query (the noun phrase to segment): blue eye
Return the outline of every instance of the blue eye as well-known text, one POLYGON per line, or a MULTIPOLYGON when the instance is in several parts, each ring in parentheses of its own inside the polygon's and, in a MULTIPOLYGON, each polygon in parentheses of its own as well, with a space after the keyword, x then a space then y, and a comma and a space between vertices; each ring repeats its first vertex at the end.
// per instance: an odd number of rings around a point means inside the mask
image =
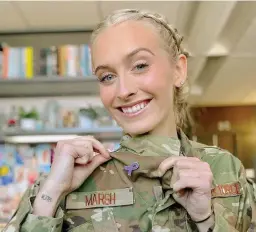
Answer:
POLYGON ((103 76, 100 81, 101 82, 111 81, 113 77, 111 74, 109 74, 104 76, 103 76))
POLYGON ((144 63, 142 63, 135 66, 136 71, 137 70, 140 71, 146 68, 147 66, 148 68, 148 64, 144 63))

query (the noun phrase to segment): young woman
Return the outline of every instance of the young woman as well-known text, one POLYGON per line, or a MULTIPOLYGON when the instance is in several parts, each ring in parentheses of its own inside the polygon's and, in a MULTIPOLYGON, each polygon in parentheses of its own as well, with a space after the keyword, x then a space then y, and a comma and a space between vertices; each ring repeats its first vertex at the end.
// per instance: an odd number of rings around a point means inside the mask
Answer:
POLYGON ((99 81, 101 98, 104 105, 126 134, 121 140, 119 149, 114 152, 108 152, 101 143, 91 136, 79 137, 75 139, 58 142, 55 157, 50 174, 40 180, 26 192, 15 215, 4 230, 9 232, 18 231, 56 232, 65 231, 109 232, 122 231, 144 232, 149 231, 160 232, 177 231, 255 231, 255 192, 253 192, 253 183, 246 179, 244 169, 240 161, 225 150, 189 141, 180 128, 186 120, 186 97, 188 92, 187 79, 187 55, 182 46, 182 38, 174 28, 160 15, 140 10, 121 10, 110 15, 97 27, 92 36, 92 59, 94 72, 99 81))

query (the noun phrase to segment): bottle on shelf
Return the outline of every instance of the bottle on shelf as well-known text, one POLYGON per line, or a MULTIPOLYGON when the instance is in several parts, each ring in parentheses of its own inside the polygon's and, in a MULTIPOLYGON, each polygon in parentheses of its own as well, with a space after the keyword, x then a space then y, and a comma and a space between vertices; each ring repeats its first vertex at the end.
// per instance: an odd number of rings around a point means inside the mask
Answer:
POLYGON ((62 124, 60 116, 60 103, 55 100, 51 100, 47 101, 44 108, 43 123, 45 128, 48 129, 55 129, 61 127, 62 124))
POLYGON ((7 127, 10 128, 15 128, 19 126, 19 115, 17 107, 13 105, 11 108, 10 112, 7 119, 7 127))

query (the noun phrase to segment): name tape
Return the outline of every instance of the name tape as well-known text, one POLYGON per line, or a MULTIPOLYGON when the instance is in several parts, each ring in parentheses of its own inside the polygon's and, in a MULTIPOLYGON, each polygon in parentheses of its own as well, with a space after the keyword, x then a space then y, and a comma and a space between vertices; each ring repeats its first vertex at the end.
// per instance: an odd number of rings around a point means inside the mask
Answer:
POLYGON ((114 206, 129 205, 134 204, 134 200, 133 189, 131 188, 125 188, 123 189, 116 189, 104 191, 86 192, 75 192, 68 195, 66 199, 66 209, 79 209, 88 208, 105 207, 114 206))
POLYGON ((213 190, 212 188, 211 195, 212 193, 212 198, 217 197, 226 197, 237 196, 241 195, 241 186, 239 182, 234 182, 236 183, 231 183, 227 184, 217 185, 213 190))

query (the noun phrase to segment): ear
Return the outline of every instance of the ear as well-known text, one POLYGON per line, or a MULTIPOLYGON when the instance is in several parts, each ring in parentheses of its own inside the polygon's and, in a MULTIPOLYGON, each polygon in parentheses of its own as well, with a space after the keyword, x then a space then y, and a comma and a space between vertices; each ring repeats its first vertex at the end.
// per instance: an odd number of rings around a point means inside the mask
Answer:
POLYGON ((185 82, 187 78, 187 58, 184 54, 179 55, 179 56, 175 65, 175 76, 174 85, 177 87, 181 87, 185 82))

